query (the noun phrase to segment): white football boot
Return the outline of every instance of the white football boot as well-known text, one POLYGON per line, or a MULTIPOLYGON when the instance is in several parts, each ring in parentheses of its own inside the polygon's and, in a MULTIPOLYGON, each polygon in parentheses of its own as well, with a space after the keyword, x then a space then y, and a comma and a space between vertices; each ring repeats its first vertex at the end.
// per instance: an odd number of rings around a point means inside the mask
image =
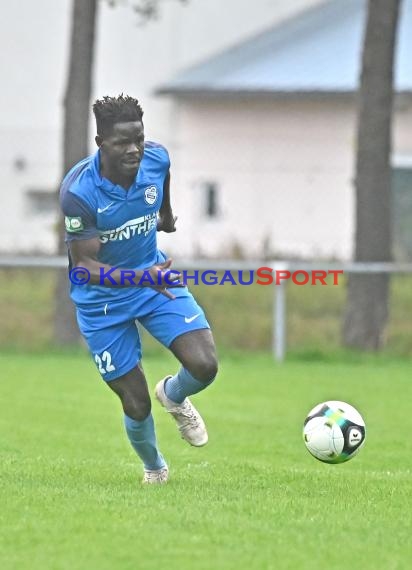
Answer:
POLYGON ((156 385, 155 392, 155 396, 160 403, 174 418, 183 439, 193 446, 200 447, 205 445, 208 441, 208 436, 205 424, 201 416, 187 397, 180 405, 172 401, 165 395, 164 385, 167 380, 173 376, 168 375, 156 385))
POLYGON ((167 466, 157 470, 152 470, 144 469, 144 476, 142 482, 144 484, 164 484, 168 482, 169 471, 167 466))

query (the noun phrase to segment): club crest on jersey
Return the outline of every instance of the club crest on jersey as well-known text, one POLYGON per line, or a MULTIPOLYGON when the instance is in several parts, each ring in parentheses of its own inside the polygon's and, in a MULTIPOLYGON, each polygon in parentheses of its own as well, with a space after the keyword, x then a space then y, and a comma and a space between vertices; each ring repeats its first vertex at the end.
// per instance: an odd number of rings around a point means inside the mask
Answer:
POLYGON ((158 194, 158 190, 157 190, 156 186, 153 185, 146 188, 144 194, 144 198, 146 203, 150 205, 152 205, 156 202, 158 194))

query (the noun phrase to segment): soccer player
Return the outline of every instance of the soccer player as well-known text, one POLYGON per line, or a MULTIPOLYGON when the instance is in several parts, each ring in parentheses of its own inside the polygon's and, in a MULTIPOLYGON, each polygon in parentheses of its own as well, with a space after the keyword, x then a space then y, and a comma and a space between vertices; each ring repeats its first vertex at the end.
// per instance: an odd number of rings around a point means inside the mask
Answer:
POLYGON ((217 361, 213 337, 203 311, 186 287, 176 285, 179 275, 169 276, 170 261, 157 247, 156 231, 174 232, 176 219, 172 211, 170 197, 170 163, 167 151, 162 145, 144 140, 143 112, 137 100, 127 95, 98 99, 93 107, 97 128, 97 152, 75 165, 63 179, 60 195, 65 221, 71 281, 71 297, 76 306, 77 321, 102 378, 119 397, 123 408, 125 428, 131 444, 143 462, 144 470, 143 483, 166 483, 169 473, 167 463, 158 448, 151 408, 151 401, 141 362, 142 353, 136 320, 175 355, 182 367, 174 374, 168 376, 156 384, 155 396, 163 407, 173 416, 182 437, 193 446, 204 446, 209 439, 203 419, 187 397, 211 385, 217 373, 217 361), (80 275, 87 283, 81 284, 80 275))

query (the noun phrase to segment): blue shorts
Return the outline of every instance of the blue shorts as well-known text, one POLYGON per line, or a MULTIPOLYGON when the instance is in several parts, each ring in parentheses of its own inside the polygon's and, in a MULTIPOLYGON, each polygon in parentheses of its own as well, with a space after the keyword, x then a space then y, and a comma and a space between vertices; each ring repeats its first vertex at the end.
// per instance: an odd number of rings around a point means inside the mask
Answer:
POLYGON ((136 319, 154 337, 167 348, 179 336, 188 332, 201 329, 210 328, 203 311, 187 288, 183 287, 170 289, 176 299, 170 299, 154 290, 149 288, 141 288, 133 290, 133 294, 115 301, 111 300, 105 304, 94 304, 77 306, 77 319, 80 330, 87 343, 94 360, 103 379, 107 381, 113 380, 129 372, 141 359, 142 354, 140 336, 137 328, 136 319))

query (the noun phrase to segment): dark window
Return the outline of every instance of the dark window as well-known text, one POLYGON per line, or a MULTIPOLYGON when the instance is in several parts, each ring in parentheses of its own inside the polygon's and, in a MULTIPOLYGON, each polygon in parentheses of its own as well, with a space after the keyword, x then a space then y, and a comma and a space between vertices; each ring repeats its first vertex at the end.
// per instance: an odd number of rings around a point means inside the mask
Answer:
POLYGON ((205 184, 205 215, 210 218, 214 218, 219 215, 218 200, 218 189, 216 184, 209 182, 205 184))
POLYGON ((395 259, 402 262, 412 261, 412 167, 393 167, 392 184, 393 207, 392 211, 393 219, 393 244, 395 259))

